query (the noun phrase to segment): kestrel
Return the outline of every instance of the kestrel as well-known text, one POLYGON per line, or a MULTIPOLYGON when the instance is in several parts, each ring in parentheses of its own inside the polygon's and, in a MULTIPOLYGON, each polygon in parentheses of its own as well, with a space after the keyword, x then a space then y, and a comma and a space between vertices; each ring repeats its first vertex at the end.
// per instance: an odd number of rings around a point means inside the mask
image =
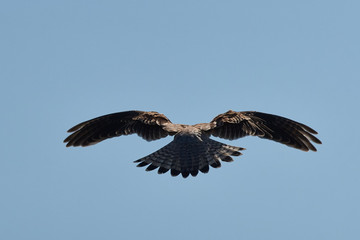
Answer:
POLYGON ((279 142, 288 146, 305 151, 317 151, 311 142, 321 144, 320 140, 314 136, 318 132, 303 124, 280 116, 253 111, 237 112, 230 110, 225 113, 218 115, 209 123, 203 123, 192 125, 174 124, 164 115, 157 112, 131 111, 119 112, 98 117, 81 123, 67 130, 73 133, 64 140, 67 147, 74 146, 87 146, 96 144, 106 139, 123 135, 136 134, 148 141, 156 140, 168 136, 174 136, 173 141, 157 151, 136 161, 138 167, 147 166, 146 171, 150 171, 158 168, 158 173, 163 174, 170 170, 172 176, 177 176, 181 173, 184 178, 188 177, 190 174, 195 177, 200 171, 206 174, 209 170, 209 166, 216 168, 221 166, 220 161, 229 162, 233 161, 232 157, 241 155, 240 150, 246 150, 243 148, 229 145, 210 139, 211 136, 232 140, 251 135, 279 142))

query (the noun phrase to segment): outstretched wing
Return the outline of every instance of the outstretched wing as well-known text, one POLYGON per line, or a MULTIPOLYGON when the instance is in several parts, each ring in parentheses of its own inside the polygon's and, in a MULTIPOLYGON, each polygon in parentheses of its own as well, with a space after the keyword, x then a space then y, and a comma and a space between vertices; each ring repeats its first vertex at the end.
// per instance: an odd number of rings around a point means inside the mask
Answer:
POLYGON ((231 110, 214 118, 210 124, 212 129, 210 131, 213 136, 231 140, 243 137, 249 135, 276 141, 301 150, 306 151, 310 150, 315 151, 317 150, 310 141, 321 145, 321 141, 312 134, 317 134, 317 132, 311 128, 301 123, 279 116, 254 111, 236 112, 231 110))
POLYGON ((74 146, 87 146, 92 145, 109 138, 136 133, 144 139, 148 141, 159 139, 167 136, 170 134, 162 128, 163 126, 172 122, 164 115, 156 112, 131 111, 115 113, 102 116, 83 122, 69 129, 68 132, 74 132, 64 140, 67 147, 74 146))

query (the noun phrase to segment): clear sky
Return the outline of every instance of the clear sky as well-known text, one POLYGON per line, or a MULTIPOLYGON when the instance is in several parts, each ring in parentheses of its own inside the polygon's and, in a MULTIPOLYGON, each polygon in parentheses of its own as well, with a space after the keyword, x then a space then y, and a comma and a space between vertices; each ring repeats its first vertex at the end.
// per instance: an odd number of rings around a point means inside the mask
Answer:
POLYGON ((323 0, 301 1, 94 1, 34 1, 1 1, 0 6, 1 151, 0 156, 0 239, 12 240, 147 239, 277 239, 360 239, 360 197, 359 118, 360 60, 359 1, 327 1, 323 0), (305 123, 318 131, 323 144, 318 146, 318 152, 302 152, 277 143, 252 137, 231 141, 232 145, 248 148, 233 163, 222 163, 221 169, 210 169, 210 173, 184 179, 137 168, 133 161, 149 154, 170 142, 171 137, 149 143, 134 135, 115 138, 87 148, 66 148, 62 141, 67 135, 66 130, 78 123, 108 113, 130 110, 154 110, 165 114, 172 122, 190 124, 205 122, 230 109, 238 111, 253 110, 277 114, 305 123))

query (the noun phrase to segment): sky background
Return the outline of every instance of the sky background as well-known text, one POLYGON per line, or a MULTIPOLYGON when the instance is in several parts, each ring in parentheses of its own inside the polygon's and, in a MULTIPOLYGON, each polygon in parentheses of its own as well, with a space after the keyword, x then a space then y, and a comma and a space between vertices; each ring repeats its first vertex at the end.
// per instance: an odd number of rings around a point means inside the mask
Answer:
POLYGON ((1 1, 0 6, 0 102, 1 106, 0 197, 0 240, 145 239, 308 239, 360 239, 360 197, 359 118, 360 60, 359 1, 327 1, 323 0, 301 1, 111 1, 1 1), (247 148, 235 161, 194 178, 171 177, 169 173, 162 175, 136 167, 133 161, 149 154, 170 142, 171 137, 148 143, 135 135, 111 139, 87 148, 66 148, 62 141, 67 135, 66 131, 77 123, 108 113, 130 110, 153 110, 163 113, 174 123, 194 124, 207 121, 230 109, 238 111, 253 110, 281 115, 306 124, 318 131, 323 144, 317 146, 318 152, 302 152, 277 143, 252 137, 232 141, 218 140, 247 148))

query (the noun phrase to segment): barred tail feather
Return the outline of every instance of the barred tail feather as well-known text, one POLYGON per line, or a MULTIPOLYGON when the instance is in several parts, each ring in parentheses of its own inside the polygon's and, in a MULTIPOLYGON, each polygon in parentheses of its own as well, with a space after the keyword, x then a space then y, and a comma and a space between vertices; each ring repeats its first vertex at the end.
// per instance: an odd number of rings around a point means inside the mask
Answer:
POLYGON ((234 161, 231 156, 237 156, 241 155, 240 150, 245 150, 244 148, 227 145, 208 138, 201 139, 195 136, 178 136, 171 142, 157 151, 145 157, 135 161, 134 162, 138 163, 137 167, 142 167, 147 166, 146 171, 151 171, 158 168, 158 174, 168 173, 169 169, 172 176, 177 176, 180 174, 185 178, 190 175, 197 176, 198 172, 207 173, 209 170, 209 166, 216 168, 221 167, 221 161, 228 162, 234 161))

